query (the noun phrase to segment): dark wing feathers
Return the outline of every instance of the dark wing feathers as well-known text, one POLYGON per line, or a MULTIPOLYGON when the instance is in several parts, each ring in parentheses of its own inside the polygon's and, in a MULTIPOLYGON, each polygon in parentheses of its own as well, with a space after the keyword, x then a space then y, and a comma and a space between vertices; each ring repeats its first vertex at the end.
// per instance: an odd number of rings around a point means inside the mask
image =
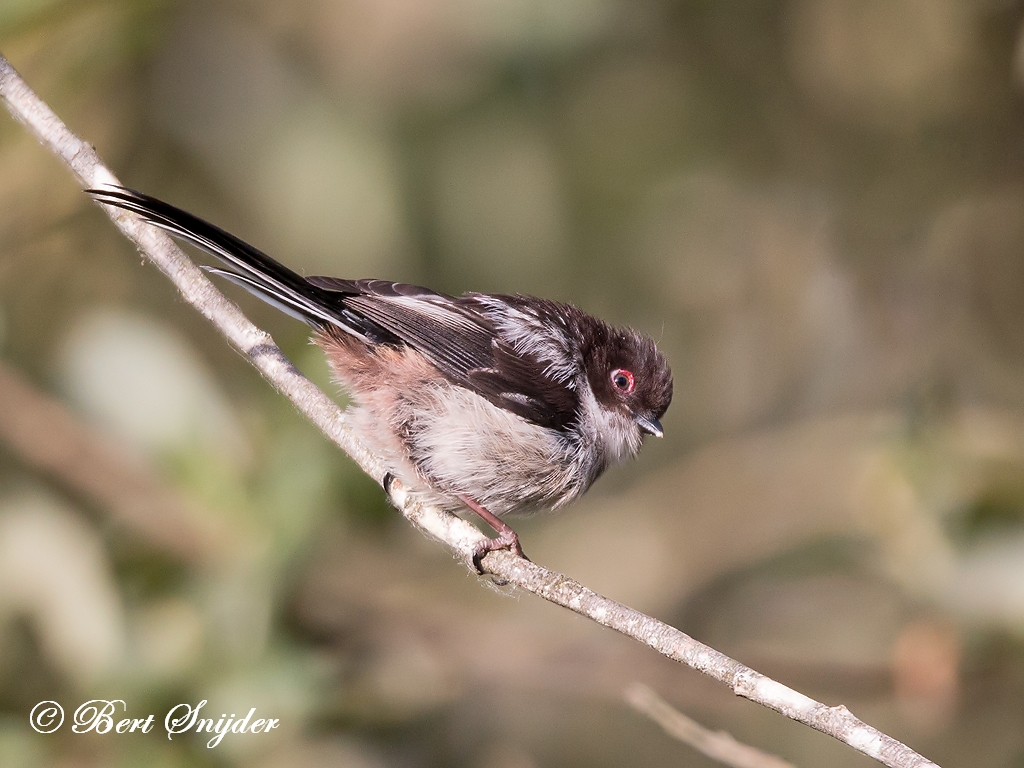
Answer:
POLYGON ((481 313, 467 311, 456 298, 417 286, 376 279, 351 280, 318 276, 305 278, 311 284, 336 297, 336 301, 368 318, 400 339, 421 351, 449 376, 463 379, 470 370, 491 365, 491 342, 494 337, 494 327, 481 313))
POLYGON ((307 276, 305 281, 317 287, 327 291, 356 295, 371 295, 381 297, 405 297, 447 300, 452 301, 453 297, 430 289, 415 285, 378 279, 359 279, 355 280, 322 276, 307 276))
POLYGON ((99 202, 135 212, 151 223, 222 260, 230 269, 206 268, 211 272, 243 287, 271 305, 320 329, 332 324, 371 344, 407 344, 429 358, 451 381, 476 392, 494 404, 542 426, 562 430, 572 423, 578 407, 576 392, 545 374, 546 363, 516 351, 512 345, 498 336, 495 325, 477 299, 470 296, 454 297, 417 286, 375 279, 351 280, 318 276, 304 278, 233 235, 189 213, 150 196, 124 188, 86 190, 99 202))
POLYGON ((545 364, 533 358, 521 355, 507 342, 496 340, 492 346, 494 364, 488 368, 481 368, 468 372, 469 387, 497 405, 539 425, 561 431, 567 429, 575 420, 578 409, 578 396, 575 391, 544 374, 545 364))
POLYGON ((384 297, 365 294, 346 298, 345 304, 387 329, 423 353, 449 375, 463 379, 470 370, 491 365, 491 343, 494 336, 493 326, 480 316, 472 316, 461 312, 453 299, 444 299, 437 301, 403 297, 384 297))

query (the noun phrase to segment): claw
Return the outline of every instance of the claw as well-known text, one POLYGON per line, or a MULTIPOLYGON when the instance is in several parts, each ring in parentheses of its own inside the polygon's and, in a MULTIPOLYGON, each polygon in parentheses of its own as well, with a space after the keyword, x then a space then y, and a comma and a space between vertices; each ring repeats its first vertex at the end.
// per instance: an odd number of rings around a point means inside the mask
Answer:
POLYGON ((381 480, 381 484, 390 502, 398 509, 403 509, 408 495, 408 490, 404 484, 391 472, 387 472, 381 480))
POLYGON ((485 572, 482 566, 482 559, 488 552, 505 549, 529 561, 522 548, 517 535, 511 528, 506 528, 496 537, 482 540, 475 545, 471 558, 471 564, 478 575, 483 575, 485 572))

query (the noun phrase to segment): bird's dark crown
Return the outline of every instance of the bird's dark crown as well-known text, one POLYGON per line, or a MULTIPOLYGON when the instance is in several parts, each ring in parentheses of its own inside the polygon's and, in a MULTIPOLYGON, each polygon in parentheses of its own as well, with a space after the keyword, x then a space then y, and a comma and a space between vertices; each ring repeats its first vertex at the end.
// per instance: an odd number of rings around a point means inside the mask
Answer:
POLYGON ((672 398, 673 384, 671 371, 667 362, 650 337, 632 329, 613 328, 597 320, 591 327, 588 340, 583 349, 583 356, 588 378, 598 403, 607 408, 623 410, 631 414, 659 420, 669 407, 672 398))

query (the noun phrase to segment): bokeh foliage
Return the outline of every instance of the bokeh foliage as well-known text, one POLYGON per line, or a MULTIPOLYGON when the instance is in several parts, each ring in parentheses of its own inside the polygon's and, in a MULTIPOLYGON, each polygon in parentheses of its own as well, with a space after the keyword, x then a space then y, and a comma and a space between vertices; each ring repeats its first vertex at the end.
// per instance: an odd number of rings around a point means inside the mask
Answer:
MULTIPOLYGON (((170 0, 0 0, 0 49, 76 132, 92 143, 126 184, 172 201, 233 231, 305 273, 395 278, 448 291, 521 291, 561 299, 654 334, 675 368, 676 399, 664 422, 669 435, 559 518, 539 517, 517 524, 532 557, 661 618, 809 694, 840 704, 944 765, 1024 765, 1024 58, 1024 14, 1015 3, 971 0, 340 0, 177 2, 170 0)), ((0 766, 366 766, 709 765, 622 705, 621 689, 640 678, 698 720, 802 765, 864 765, 867 760, 551 606, 494 595, 389 511, 379 490, 294 413, 126 244, 62 169, 13 122, 0 120, 0 349, 4 361, 109 446, 126 468, 142 466, 177 502, 175 517, 133 524, 59 472, 41 470, 15 442, 0 446, 0 766), (32 733, 26 715, 38 700, 57 699, 70 711, 89 698, 124 698, 131 715, 162 714, 182 701, 283 719, 278 733, 230 738, 212 751, 200 739, 32 733), (191 556, 153 532, 190 530, 204 546, 191 556)), ((336 391, 304 327, 227 288, 317 384, 336 391)))

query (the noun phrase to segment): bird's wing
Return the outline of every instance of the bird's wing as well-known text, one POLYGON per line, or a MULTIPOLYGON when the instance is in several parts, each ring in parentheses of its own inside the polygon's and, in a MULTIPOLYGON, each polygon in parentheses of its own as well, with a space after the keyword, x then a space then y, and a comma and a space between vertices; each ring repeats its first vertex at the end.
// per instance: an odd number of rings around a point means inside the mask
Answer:
MULTIPOLYGON (((542 426, 563 430, 574 420, 579 398, 571 384, 551 375, 550 364, 511 338, 478 294, 453 297, 415 286, 378 280, 346 280, 310 276, 307 281, 322 290, 337 292, 340 302, 349 310, 368 319, 427 357, 452 381, 475 392, 496 405, 542 426)), ((502 299, 490 296, 492 302, 502 299)))
POLYGON ((447 375, 461 382, 471 370, 487 367, 493 364, 492 345, 495 334, 494 326, 482 315, 462 309, 457 299, 419 286, 380 280, 349 280, 314 276, 305 279, 311 284, 325 292, 329 301, 365 318, 423 354, 447 375))

